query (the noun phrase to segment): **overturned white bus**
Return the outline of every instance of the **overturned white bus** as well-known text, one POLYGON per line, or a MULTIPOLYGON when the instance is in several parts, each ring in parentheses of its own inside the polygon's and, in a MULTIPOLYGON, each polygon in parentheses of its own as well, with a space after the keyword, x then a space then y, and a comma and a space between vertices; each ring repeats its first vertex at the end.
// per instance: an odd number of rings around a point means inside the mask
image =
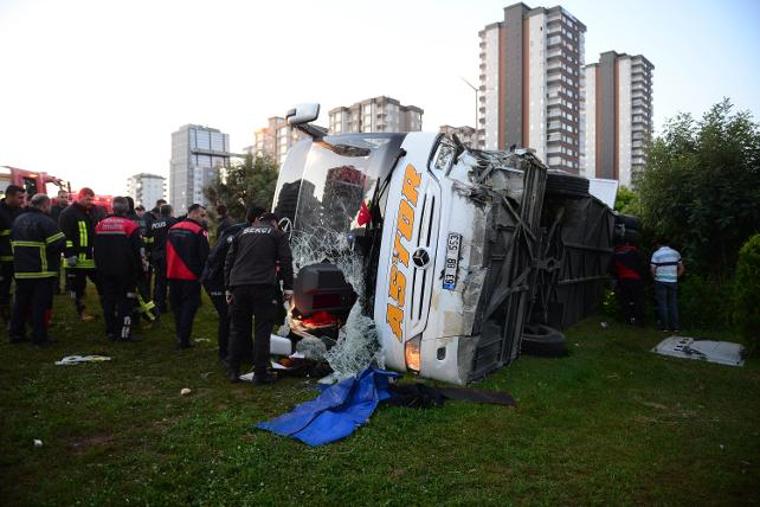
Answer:
POLYGON ((494 152, 469 149, 455 137, 425 133, 351 134, 331 136, 308 124, 318 116, 318 106, 301 106, 288 114, 289 122, 311 135, 290 149, 277 183, 273 209, 290 232, 296 266, 296 291, 287 340, 273 336, 273 352, 289 353, 289 344, 305 336, 336 340, 342 327, 350 333, 373 334, 387 367, 462 385, 514 360, 519 354, 524 325, 530 320, 563 326, 588 314, 599 301, 611 250, 614 219, 608 208, 588 194, 588 181, 573 175, 551 173, 530 151, 494 152))

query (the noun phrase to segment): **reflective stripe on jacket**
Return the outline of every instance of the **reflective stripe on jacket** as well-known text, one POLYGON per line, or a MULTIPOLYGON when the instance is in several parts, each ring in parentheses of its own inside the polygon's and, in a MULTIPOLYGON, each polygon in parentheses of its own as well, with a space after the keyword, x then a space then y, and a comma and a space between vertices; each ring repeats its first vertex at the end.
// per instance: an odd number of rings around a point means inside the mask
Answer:
POLYGON ((66 235, 65 258, 75 257, 78 259, 74 269, 91 269, 95 268, 95 264, 93 256, 93 244, 94 230, 96 221, 91 212, 87 210, 78 203, 74 203, 62 211, 59 218, 59 223, 61 231, 66 235))
POLYGON ((60 265, 60 254, 63 250, 65 245, 65 237, 51 218, 38 209, 30 208, 14 221, 11 234, 11 243, 13 251, 15 278, 20 279, 28 279, 51 278, 57 276, 60 265))

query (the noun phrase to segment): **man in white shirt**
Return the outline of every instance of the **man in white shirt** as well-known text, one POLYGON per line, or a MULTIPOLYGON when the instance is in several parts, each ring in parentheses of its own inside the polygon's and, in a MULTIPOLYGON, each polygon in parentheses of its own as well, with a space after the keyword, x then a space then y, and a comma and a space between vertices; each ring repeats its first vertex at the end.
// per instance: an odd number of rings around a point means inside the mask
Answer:
POLYGON ((685 269, 680 253, 668 246, 666 241, 660 240, 658 244, 658 248, 652 255, 650 264, 655 283, 655 294, 657 302, 660 326, 663 331, 669 331, 678 332, 679 326, 677 299, 677 280, 683 274, 685 269))

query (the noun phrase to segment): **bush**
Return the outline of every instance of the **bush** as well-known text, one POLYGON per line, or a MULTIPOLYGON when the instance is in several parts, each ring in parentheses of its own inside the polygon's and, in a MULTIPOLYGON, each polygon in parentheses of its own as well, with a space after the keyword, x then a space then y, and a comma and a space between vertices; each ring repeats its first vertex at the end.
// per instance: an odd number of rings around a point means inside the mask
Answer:
MULTIPOLYGON (((664 132, 649 145, 646 169, 635 180, 642 220, 645 227, 678 246, 686 261, 686 268, 722 282, 731 281, 741 245, 755 232, 760 221, 760 127, 748 112, 735 113, 729 100, 725 100, 711 108, 699 122, 687 114, 680 115, 666 124, 664 132)), ((632 205, 630 198, 620 204, 632 205)))
POLYGON ((721 283, 702 275, 687 272, 686 276, 678 282, 678 301, 680 322, 681 326, 687 329, 724 329, 731 326, 731 317, 732 283, 721 283))
POLYGON ((733 318, 747 345, 754 348, 760 343, 760 234, 754 234, 741 248, 738 259, 734 284, 733 311, 733 318))

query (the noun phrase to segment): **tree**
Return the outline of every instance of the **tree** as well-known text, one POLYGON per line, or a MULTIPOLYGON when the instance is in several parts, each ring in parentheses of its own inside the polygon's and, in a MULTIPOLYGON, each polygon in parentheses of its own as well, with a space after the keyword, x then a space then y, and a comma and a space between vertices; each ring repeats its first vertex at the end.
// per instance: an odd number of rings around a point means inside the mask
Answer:
POLYGON ((667 123, 663 134, 654 140, 648 150, 647 166, 635 183, 639 192, 641 217, 645 226, 679 247, 692 271, 697 270, 718 281, 726 280, 733 272, 741 245, 754 233, 760 231, 760 129, 747 111, 734 113, 730 100, 725 99, 708 110, 700 121, 696 121, 688 114, 681 114, 667 123))
POLYGON ((228 208, 228 214, 234 219, 241 221, 245 218, 247 208, 254 204, 266 209, 271 209, 278 173, 278 166, 270 157, 254 157, 250 154, 245 157, 243 162, 222 170, 212 183, 204 188, 204 195, 214 207, 222 203, 228 208))
POLYGON ((740 250, 739 258, 734 286, 734 310, 733 314, 734 320, 747 343, 755 350, 760 343, 760 306, 758 302, 760 298, 760 234, 756 234, 749 239, 740 250))
POLYGON ((616 197, 614 209, 623 214, 639 216, 640 212, 640 201, 637 193, 625 186, 621 186, 619 189, 616 197))

